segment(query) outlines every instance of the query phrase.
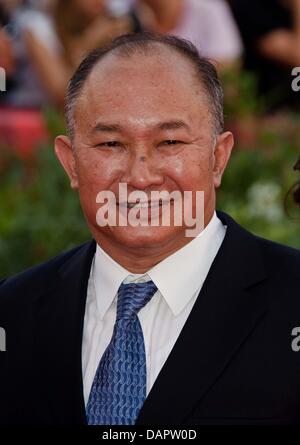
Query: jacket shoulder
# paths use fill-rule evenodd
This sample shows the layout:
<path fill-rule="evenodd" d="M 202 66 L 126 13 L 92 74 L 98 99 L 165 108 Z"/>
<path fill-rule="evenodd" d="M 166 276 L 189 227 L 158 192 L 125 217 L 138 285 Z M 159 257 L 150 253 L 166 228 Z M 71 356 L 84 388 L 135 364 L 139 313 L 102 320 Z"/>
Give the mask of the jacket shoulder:
<path fill-rule="evenodd" d="M 58 279 L 58 274 L 61 267 L 82 250 L 89 246 L 92 242 L 88 242 L 67 251 L 63 252 L 47 261 L 29 268 L 13 276 L 3 280 L 0 283 L 0 307 L 7 302 L 8 298 L 11 304 L 16 297 L 19 303 L 23 297 L 28 301 L 27 297 L 30 295 L 33 296 L 40 290 L 42 286 L 46 288 L 52 285 L 54 286 Z"/>
<path fill-rule="evenodd" d="M 261 238 L 257 238 L 268 279 L 263 284 L 264 294 L 269 297 L 270 305 L 273 309 L 274 313 L 277 313 L 279 320 L 284 313 L 291 321 L 295 315 L 300 311 L 300 282 L 299 278 L 300 266 L 300 251 L 291 247 L 267 240 Z"/>
<path fill-rule="evenodd" d="M 300 267 L 300 250 L 294 248 L 289 246 L 285 245 L 272 241 L 256 236 L 255 237 L 260 247 L 262 254 L 264 258 L 267 269 L 280 269 L 291 273 L 296 272 L 299 277 Z"/>
<path fill-rule="evenodd" d="M 224 225 L 229 226 L 231 235 L 230 242 L 236 249 L 238 253 L 236 259 L 244 258 L 244 260 L 247 260 L 247 253 L 245 249 L 255 246 L 255 254 L 263 258 L 266 269 L 270 272 L 280 268 L 282 270 L 288 273 L 292 273 L 296 272 L 299 276 L 300 258 L 300 250 L 288 246 L 277 242 L 266 239 L 254 234 L 238 224 L 234 219 L 224 212 L 218 210 L 217 215 L 221 220 Z M 255 256 L 251 256 L 253 262 L 254 260 Z M 251 267 L 250 260 L 249 258 L 249 267 Z M 243 255 L 242 254 L 241 250 L 244 250 Z"/>

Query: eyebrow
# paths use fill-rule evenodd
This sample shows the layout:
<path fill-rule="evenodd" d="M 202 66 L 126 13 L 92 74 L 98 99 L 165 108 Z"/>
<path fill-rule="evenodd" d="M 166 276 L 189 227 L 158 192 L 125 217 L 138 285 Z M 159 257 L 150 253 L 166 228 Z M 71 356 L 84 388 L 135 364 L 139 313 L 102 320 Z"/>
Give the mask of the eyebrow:
<path fill-rule="evenodd" d="M 184 129 L 190 132 L 192 130 L 191 129 L 188 124 L 181 120 L 169 120 L 171 121 L 167 121 L 156 124 L 151 129 L 163 131 L 180 129 Z M 114 124 L 104 123 L 99 122 L 92 128 L 92 132 L 116 133 L 120 133 L 125 131 L 123 127 L 122 126 L 118 124 Z"/>
<path fill-rule="evenodd" d="M 171 121 L 163 122 L 157 125 L 157 128 L 160 130 L 170 130 L 181 129 L 185 129 L 189 131 L 191 130 L 188 124 L 181 120 L 173 120 Z"/>
<path fill-rule="evenodd" d="M 105 132 L 109 133 L 114 132 L 120 132 L 122 131 L 122 127 L 120 125 L 114 124 L 98 123 L 93 127 L 92 132 Z"/>

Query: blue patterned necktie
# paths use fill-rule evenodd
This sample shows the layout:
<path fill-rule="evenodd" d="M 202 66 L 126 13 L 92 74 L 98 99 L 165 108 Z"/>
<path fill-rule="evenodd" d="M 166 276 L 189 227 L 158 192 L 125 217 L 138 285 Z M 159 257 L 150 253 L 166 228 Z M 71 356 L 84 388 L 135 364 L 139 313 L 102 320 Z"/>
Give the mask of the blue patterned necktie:
<path fill-rule="evenodd" d="M 88 425 L 134 425 L 146 397 L 146 359 L 143 332 L 137 315 L 138 311 L 148 303 L 158 289 L 152 281 L 143 283 L 136 283 L 122 284 L 118 290 L 117 315 L 112 338 L 100 361 L 92 386 L 86 410 Z"/>

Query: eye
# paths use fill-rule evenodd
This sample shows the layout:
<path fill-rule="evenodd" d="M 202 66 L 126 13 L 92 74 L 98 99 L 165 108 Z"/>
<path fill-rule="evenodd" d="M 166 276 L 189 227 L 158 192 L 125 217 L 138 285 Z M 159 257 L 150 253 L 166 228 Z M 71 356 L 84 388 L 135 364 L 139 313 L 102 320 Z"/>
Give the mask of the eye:
<path fill-rule="evenodd" d="M 108 141 L 104 142 L 97 144 L 97 147 L 116 147 L 120 146 L 120 143 L 117 141 Z"/>
<path fill-rule="evenodd" d="M 164 145 L 168 145 L 168 146 L 172 145 L 176 145 L 181 144 L 184 142 L 177 140 L 166 140 L 161 143 Z"/>

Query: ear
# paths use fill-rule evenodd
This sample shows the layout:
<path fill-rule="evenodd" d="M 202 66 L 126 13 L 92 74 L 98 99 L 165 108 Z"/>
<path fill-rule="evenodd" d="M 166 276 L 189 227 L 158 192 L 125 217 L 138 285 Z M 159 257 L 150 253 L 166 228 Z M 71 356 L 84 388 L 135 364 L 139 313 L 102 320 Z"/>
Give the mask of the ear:
<path fill-rule="evenodd" d="M 66 136 L 58 136 L 55 140 L 55 151 L 56 155 L 60 162 L 70 179 L 71 188 L 76 189 L 78 188 L 78 179 L 76 169 L 75 158 L 74 153 L 70 139 Z"/>
<path fill-rule="evenodd" d="M 222 177 L 230 157 L 234 142 L 233 134 L 230 132 L 225 132 L 218 136 L 215 148 L 214 155 L 213 179 L 215 188 L 218 188 L 221 184 Z"/>

